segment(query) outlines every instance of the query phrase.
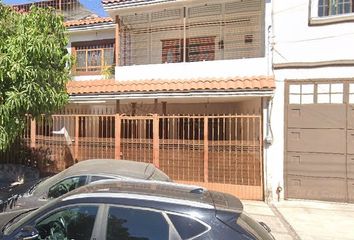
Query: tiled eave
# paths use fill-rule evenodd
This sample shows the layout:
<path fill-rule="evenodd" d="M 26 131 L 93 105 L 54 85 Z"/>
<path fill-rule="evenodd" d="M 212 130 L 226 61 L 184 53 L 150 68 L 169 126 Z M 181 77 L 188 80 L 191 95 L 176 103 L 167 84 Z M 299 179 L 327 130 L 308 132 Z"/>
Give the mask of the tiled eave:
<path fill-rule="evenodd" d="M 113 19 L 109 17 L 91 17 L 93 18 L 89 18 L 77 20 L 68 21 L 64 23 L 65 26 L 70 29 L 81 28 L 96 26 L 101 25 L 114 24 Z"/>
<path fill-rule="evenodd" d="M 74 81 L 70 81 L 67 85 L 67 90 L 70 95 L 91 95 L 114 94 L 118 95 L 121 94 L 132 94 L 137 93 L 141 94 L 168 93 L 180 93 L 203 92 L 227 92 L 234 91 L 232 92 L 255 91 L 271 91 L 275 89 L 274 77 L 258 76 L 253 77 L 239 77 L 224 79 L 191 79 L 187 80 L 183 79 L 175 80 L 155 80 L 133 81 L 129 81 L 119 82 L 111 79 L 109 80 Z"/>

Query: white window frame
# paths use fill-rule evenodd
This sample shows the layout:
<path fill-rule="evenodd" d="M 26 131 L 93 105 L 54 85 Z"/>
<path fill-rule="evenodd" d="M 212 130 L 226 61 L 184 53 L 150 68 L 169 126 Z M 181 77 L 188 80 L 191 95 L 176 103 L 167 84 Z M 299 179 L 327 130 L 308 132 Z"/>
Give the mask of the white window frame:
<path fill-rule="evenodd" d="M 334 15 L 324 16 L 319 16 L 318 13 L 319 4 L 319 0 L 310 0 L 310 4 L 309 19 L 309 25 L 323 25 L 336 23 L 341 22 L 354 21 L 354 12 Z"/>

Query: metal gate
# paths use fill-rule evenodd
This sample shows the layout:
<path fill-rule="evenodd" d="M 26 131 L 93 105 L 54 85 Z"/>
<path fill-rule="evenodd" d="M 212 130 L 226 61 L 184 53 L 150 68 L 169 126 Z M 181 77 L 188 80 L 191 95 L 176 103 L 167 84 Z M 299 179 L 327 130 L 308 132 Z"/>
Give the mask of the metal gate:
<path fill-rule="evenodd" d="M 46 150 L 49 155 L 45 157 L 52 160 L 40 165 L 44 168 L 48 168 L 52 171 L 59 171 L 78 161 L 95 158 L 104 158 L 127 159 L 153 163 L 169 175 L 174 181 L 201 185 L 211 189 L 232 193 L 244 199 L 263 199 L 262 160 L 263 149 L 262 142 L 262 120 L 260 115 L 201 116 L 160 116 L 156 114 L 148 116 L 125 116 L 117 115 L 55 115 L 48 117 L 43 117 L 40 121 L 30 120 L 24 139 L 33 148 Z"/>

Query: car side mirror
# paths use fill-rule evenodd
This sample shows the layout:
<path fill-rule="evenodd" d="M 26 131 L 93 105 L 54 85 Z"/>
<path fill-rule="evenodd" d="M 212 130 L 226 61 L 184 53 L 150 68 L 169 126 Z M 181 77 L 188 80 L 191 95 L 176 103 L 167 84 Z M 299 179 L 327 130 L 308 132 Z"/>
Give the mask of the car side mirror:
<path fill-rule="evenodd" d="M 19 234 L 18 235 L 17 239 L 20 240 L 33 240 L 38 239 L 39 235 L 39 233 L 37 229 L 35 227 L 31 226 L 26 226 L 21 229 Z"/>

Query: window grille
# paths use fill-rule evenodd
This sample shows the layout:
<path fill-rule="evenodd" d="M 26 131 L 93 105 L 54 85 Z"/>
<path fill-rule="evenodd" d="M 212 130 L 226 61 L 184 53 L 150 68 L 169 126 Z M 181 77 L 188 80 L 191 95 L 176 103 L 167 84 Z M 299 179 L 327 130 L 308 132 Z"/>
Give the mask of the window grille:
<path fill-rule="evenodd" d="M 352 13 L 353 12 L 354 4 L 354 0 L 318 0 L 318 16 L 320 17 L 336 15 Z"/>
<path fill-rule="evenodd" d="M 76 57 L 75 72 L 77 74 L 102 74 L 105 69 L 110 67 L 114 65 L 114 42 L 106 42 L 108 43 L 94 44 L 91 45 L 87 44 L 83 45 L 75 44 L 75 53 Z"/>
<path fill-rule="evenodd" d="M 160 11 L 141 14 L 139 13 L 120 16 L 120 60 L 119 65 L 123 66 L 147 64 L 154 64 L 184 62 L 252 58 L 264 56 L 264 0 L 254 0 L 234 1 L 236 0 L 225 3 L 213 4 L 206 3 L 190 7 L 170 8 Z"/>
<path fill-rule="evenodd" d="M 190 38 L 186 40 L 186 62 L 209 61 L 215 59 L 215 37 L 213 36 L 211 37 L 204 37 Z M 162 40 L 162 63 L 169 63 L 182 62 L 184 53 L 184 44 L 183 39 L 174 39 L 170 40 Z"/>
<path fill-rule="evenodd" d="M 343 84 L 341 83 L 330 83 L 332 84 L 326 83 L 322 84 L 322 83 L 317 85 L 317 103 L 335 103 L 342 104 L 343 102 Z"/>
<path fill-rule="evenodd" d="M 344 87 L 343 83 L 330 83 L 315 83 L 293 84 L 289 85 L 289 104 L 343 104 L 344 100 Z"/>
<path fill-rule="evenodd" d="M 84 6 L 81 4 L 79 0 L 48 0 L 44 1 L 23 1 L 27 3 L 23 4 L 18 4 L 12 5 L 12 7 L 19 11 L 26 12 L 30 10 L 31 6 L 35 6 L 41 8 L 51 8 L 59 14 L 63 15 L 65 21 L 81 19 L 90 16 L 94 13 L 89 10 Z"/>
<path fill-rule="evenodd" d="M 313 104 L 314 102 L 314 84 L 291 84 L 289 88 L 289 104 Z"/>

